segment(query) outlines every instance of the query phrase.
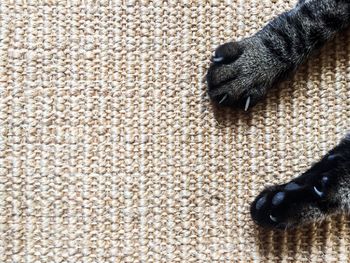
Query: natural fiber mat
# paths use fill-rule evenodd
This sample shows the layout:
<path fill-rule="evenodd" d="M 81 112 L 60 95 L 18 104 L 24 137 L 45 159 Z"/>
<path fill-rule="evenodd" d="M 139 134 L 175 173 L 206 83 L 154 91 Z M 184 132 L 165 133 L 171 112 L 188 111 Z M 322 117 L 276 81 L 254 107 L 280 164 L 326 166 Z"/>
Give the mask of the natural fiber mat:
<path fill-rule="evenodd" d="M 283 182 L 297 175 L 330 149 L 346 133 L 350 120 L 350 33 L 345 32 L 330 43 L 280 89 L 271 92 L 266 100 L 247 113 L 214 108 L 209 101 L 203 81 L 212 51 L 219 44 L 253 34 L 275 15 L 293 6 L 296 1 L 274 0 L 210 1 L 88 1 L 0 1 L 0 193 L 0 262 L 253 262 L 345 262 L 350 260 L 350 234 L 349 217 L 335 217 L 326 222 L 287 232 L 269 232 L 257 228 L 250 219 L 249 205 L 257 193 L 268 184 Z"/>

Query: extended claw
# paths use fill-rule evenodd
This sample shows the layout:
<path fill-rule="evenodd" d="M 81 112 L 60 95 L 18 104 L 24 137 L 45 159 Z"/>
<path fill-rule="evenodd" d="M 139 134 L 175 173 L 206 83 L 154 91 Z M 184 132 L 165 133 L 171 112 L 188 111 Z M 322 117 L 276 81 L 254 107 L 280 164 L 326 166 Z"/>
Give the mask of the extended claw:
<path fill-rule="evenodd" d="M 221 100 L 220 99 L 219 104 L 221 104 L 228 98 L 228 94 L 225 94 Z"/>
<path fill-rule="evenodd" d="M 213 62 L 218 63 L 223 61 L 224 57 L 213 57 L 212 60 Z"/>
<path fill-rule="evenodd" d="M 271 215 L 269 216 L 272 221 L 276 223 L 278 222 L 277 218 Z"/>
<path fill-rule="evenodd" d="M 323 192 L 318 190 L 316 186 L 313 187 L 315 193 L 320 197 L 324 196 L 323 195 Z"/>
<path fill-rule="evenodd" d="M 249 96 L 246 101 L 244 110 L 247 111 L 249 108 L 251 100 L 251 97 Z"/>

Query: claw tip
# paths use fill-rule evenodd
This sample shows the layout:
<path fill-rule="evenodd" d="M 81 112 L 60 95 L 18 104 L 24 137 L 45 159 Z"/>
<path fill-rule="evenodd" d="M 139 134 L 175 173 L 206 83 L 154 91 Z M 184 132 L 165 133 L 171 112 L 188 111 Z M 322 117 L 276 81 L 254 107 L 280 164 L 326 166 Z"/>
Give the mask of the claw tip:
<path fill-rule="evenodd" d="M 213 59 L 212 60 L 217 63 L 223 61 L 224 58 L 222 57 L 213 57 Z"/>
<path fill-rule="evenodd" d="M 315 193 L 320 197 L 324 196 L 323 195 L 323 192 L 318 190 L 316 186 L 313 187 Z"/>
<path fill-rule="evenodd" d="M 273 222 L 277 223 L 277 218 L 271 215 L 269 216 L 270 218 Z"/>
<path fill-rule="evenodd" d="M 247 111 L 248 110 L 250 105 L 251 97 L 249 96 L 246 101 L 245 107 L 244 110 Z"/>
<path fill-rule="evenodd" d="M 219 104 L 221 104 L 228 98 L 228 94 L 225 94 L 219 102 Z"/>

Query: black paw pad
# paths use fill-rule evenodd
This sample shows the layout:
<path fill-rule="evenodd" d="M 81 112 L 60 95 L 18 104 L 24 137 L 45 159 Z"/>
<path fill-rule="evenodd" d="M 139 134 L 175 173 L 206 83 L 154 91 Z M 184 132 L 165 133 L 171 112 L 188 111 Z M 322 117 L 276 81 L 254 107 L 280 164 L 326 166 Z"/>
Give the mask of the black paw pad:
<path fill-rule="evenodd" d="M 261 192 L 253 202 L 250 208 L 251 216 L 255 223 L 263 227 L 277 229 L 282 229 L 291 228 L 320 219 L 322 215 L 326 216 L 335 212 L 341 211 L 341 206 L 343 201 L 338 199 L 343 197 L 339 193 L 340 186 L 346 182 L 343 178 L 348 176 L 348 171 L 345 165 L 348 165 L 348 153 L 350 145 L 349 139 L 345 140 L 316 163 L 312 167 L 295 179 L 285 184 L 270 186 Z"/>
<path fill-rule="evenodd" d="M 222 45 L 217 48 L 213 55 L 212 60 L 214 63 L 222 64 L 226 64 L 230 63 L 234 61 L 243 53 L 243 49 L 238 43 L 234 42 L 230 42 Z"/>
<path fill-rule="evenodd" d="M 336 160 L 339 155 L 333 154 L 334 155 L 329 155 L 327 158 L 328 161 L 332 161 Z"/>
<path fill-rule="evenodd" d="M 285 192 L 279 192 L 275 194 L 272 199 L 272 204 L 275 206 L 277 206 L 281 204 L 284 200 L 286 195 Z"/>
<path fill-rule="evenodd" d="M 325 158 L 323 162 L 321 162 L 321 166 L 323 170 L 328 170 L 332 169 L 336 166 L 338 165 L 339 161 L 341 161 L 342 157 L 340 154 L 330 154 Z"/>
<path fill-rule="evenodd" d="M 265 204 L 267 200 L 267 196 L 265 195 L 259 199 L 256 203 L 255 206 L 256 210 L 260 210 Z"/>
<path fill-rule="evenodd" d="M 291 182 L 287 184 L 284 188 L 284 190 L 289 191 L 294 191 L 299 190 L 303 187 L 298 184 L 294 182 Z"/>

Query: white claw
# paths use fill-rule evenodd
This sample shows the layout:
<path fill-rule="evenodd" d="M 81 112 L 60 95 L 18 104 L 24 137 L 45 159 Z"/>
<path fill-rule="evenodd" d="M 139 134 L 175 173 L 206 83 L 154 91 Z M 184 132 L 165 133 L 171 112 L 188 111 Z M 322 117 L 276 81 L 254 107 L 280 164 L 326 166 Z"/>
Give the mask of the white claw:
<path fill-rule="evenodd" d="M 273 222 L 277 223 L 277 218 L 271 215 L 270 214 L 270 218 Z"/>
<path fill-rule="evenodd" d="M 213 61 L 217 63 L 223 61 L 224 58 L 222 57 L 213 57 Z"/>
<path fill-rule="evenodd" d="M 313 188 L 315 192 L 318 196 L 322 197 L 323 193 L 324 192 L 319 191 L 316 187 L 315 185 L 314 188 Z"/>
<path fill-rule="evenodd" d="M 245 108 L 244 110 L 247 111 L 248 110 L 250 105 L 251 97 L 249 96 L 246 101 Z"/>
<path fill-rule="evenodd" d="M 225 94 L 221 100 L 220 99 L 219 104 L 221 104 L 228 98 L 228 94 Z"/>

